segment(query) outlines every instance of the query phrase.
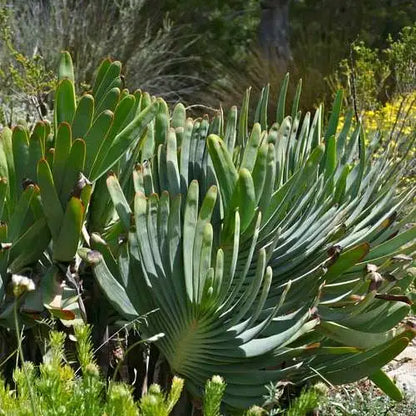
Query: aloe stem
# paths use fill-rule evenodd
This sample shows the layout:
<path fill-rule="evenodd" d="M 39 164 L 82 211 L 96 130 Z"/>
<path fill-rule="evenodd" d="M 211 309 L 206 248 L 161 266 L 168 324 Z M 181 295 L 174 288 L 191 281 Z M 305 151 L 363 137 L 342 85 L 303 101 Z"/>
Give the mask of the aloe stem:
<path fill-rule="evenodd" d="M 18 320 L 17 309 L 18 302 L 16 299 L 14 306 L 14 320 L 16 332 L 17 342 L 17 347 L 22 366 L 22 370 L 26 381 L 29 394 L 30 398 L 31 408 L 33 416 L 37 416 L 33 391 L 29 379 L 26 368 L 24 364 L 24 359 L 22 347 L 22 338 L 20 333 Z"/>

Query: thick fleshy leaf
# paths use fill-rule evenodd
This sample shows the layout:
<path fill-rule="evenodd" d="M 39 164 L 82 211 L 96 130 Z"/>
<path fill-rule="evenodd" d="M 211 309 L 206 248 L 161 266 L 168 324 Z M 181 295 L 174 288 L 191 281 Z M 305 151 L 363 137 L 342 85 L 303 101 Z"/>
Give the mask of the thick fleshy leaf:
<path fill-rule="evenodd" d="M 71 123 L 75 114 L 76 106 L 75 90 L 73 82 L 69 79 L 65 78 L 60 81 L 57 88 L 55 95 L 55 104 L 54 113 L 55 123 L 55 127 L 64 122 Z"/>
<path fill-rule="evenodd" d="M 402 401 L 404 397 L 403 394 L 394 382 L 384 371 L 381 369 L 370 375 L 371 381 L 392 399 L 396 401 Z"/>
<path fill-rule="evenodd" d="M 44 158 L 38 164 L 38 180 L 43 207 L 49 228 L 53 239 L 55 240 L 58 238 L 61 228 L 64 212 L 56 189 L 51 170 L 48 163 Z"/>
<path fill-rule="evenodd" d="M 84 214 L 84 207 L 80 199 L 72 196 L 67 204 L 62 221 L 62 225 L 58 237 L 54 243 L 53 256 L 55 260 L 63 262 L 68 262 L 72 261 L 78 248 Z"/>

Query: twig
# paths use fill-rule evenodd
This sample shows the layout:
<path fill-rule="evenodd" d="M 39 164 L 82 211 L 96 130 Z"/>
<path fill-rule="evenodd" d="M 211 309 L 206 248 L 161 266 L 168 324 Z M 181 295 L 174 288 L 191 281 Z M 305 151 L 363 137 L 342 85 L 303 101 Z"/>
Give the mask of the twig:
<path fill-rule="evenodd" d="M 137 346 L 143 343 L 148 343 L 155 342 L 161 338 L 165 336 L 165 334 L 163 333 L 159 333 L 149 338 L 140 340 L 134 343 L 124 352 L 123 357 L 123 358 L 119 360 L 116 367 L 112 377 L 112 383 L 114 383 L 117 375 L 123 362 L 124 362 L 129 352 Z"/>
<path fill-rule="evenodd" d="M 22 337 L 19 330 L 19 326 L 17 314 L 17 307 L 18 303 L 17 298 L 14 305 L 14 315 L 15 327 L 18 345 L 17 348 L 19 353 L 17 357 L 20 357 L 21 362 L 22 366 L 22 370 L 26 381 L 29 394 L 30 398 L 31 408 L 33 416 L 37 416 L 37 412 L 36 410 L 33 391 L 30 383 L 25 364 L 22 347 Z M 22 330 L 23 332 L 23 327 Z"/>
<path fill-rule="evenodd" d="M 308 365 L 308 368 L 312 370 L 314 372 L 328 384 L 331 388 L 335 388 L 333 384 L 327 379 L 319 372 L 315 369 L 312 367 Z"/>
<path fill-rule="evenodd" d="M 357 124 L 359 121 L 359 117 L 357 105 L 356 81 L 355 68 L 354 58 L 353 55 L 352 48 L 350 48 L 350 56 L 351 74 L 350 79 L 351 87 L 351 91 L 353 103 L 353 106 L 356 120 Z"/>
<path fill-rule="evenodd" d="M 354 112 L 356 120 L 357 123 L 360 124 L 360 118 L 358 112 L 357 104 L 356 85 L 355 66 L 352 48 L 350 48 L 350 54 L 351 76 L 351 91 L 353 104 Z M 361 140 L 358 140 L 358 145 L 359 155 L 363 154 L 362 153 L 361 144 Z M 361 134 L 363 134 L 362 131 Z"/>
<path fill-rule="evenodd" d="M 129 322 L 125 324 L 118 330 L 109 337 L 97 347 L 94 351 L 94 355 L 102 348 L 114 338 L 122 331 L 133 325 L 136 322 L 142 319 L 144 319 L 145 320 L 147 316 L 159 310 L 158 308 L 148 312 L 147 314 L 140 316 L 130 322 Z M 75 372 L 75 375 L 77 375 L 81 369 L 79 366 Z"/>
<path fill-rule="evenodd" d="M 201 104 L 195 104 L 193 105 L 188 106 L 184 109 L 188 110 L 194 108 L 201 108 L 209 110 L 215 112 L 219 112 L 220 110 L 219 108 L 215 108 Z"/>

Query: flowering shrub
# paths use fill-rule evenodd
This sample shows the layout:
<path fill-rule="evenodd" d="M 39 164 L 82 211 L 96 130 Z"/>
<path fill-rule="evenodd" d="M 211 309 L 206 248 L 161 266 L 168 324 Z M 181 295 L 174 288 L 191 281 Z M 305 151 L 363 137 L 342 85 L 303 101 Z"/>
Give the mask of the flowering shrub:
<path fill-rule="evenodd" d="M 416 119 L 416 91 L 415 91 L 406 95 L 401 95 L 396 97 L 377 110 L 368 110 L 363 113 L 363 117 L 365 126 L 368 131 L 371 132 L 381 131 L 389 134 L 394 131 L 398 134 L 404 135 L 410 138 L 415 131 Z"/>
<path fill-rule="evenodd" d="M 406 168 L 405 174 L 402 180 L 402 185 L 413 184 L 416 178 L 416 163 L 415 159 L 416 151 L 416 146 L 415 142 L 416 134 L 416 90 L 410 93 L 398 95 L 390 101 L 376 109 L 363 111 L 358 115 L 362 120 L 365 133 L 365 141 L 368 146 L 372 142 L 381 149 L 375 156 L 382 154 L 385 149 L 389 148 L 396 160 L 405 159 L 409 162 Z M 347 116 L 345 114 L 341 118 L 341 122 L 338 130 L 339 132 Z"/>

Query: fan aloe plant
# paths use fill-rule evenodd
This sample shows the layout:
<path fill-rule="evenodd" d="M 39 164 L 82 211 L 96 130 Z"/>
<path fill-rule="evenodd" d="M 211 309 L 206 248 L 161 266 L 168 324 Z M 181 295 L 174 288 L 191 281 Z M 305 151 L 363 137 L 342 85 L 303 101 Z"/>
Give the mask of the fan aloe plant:
<path fill-rule="evenodd" d="M 409 300 L 401 294 L 413 281 L 412 266 L 416 228 L 405 228 L 415 213 L 400 214 L 413 197 L 414 189 L 404 193 L 397 192 L 401 161 L 394 161 L 391 147 L 381 157 L 375 158 L 378 136 L 369 145 L 361 125 L 352 126 L 352 114 L 338 130 L 342 93 L 337 94 L 328 124 L 323 128 L 323 108 L 317 110 L 312 121 L 308 113 L 302 120 L 298 107 L 299 88 L 290 116 L 285 117 L 287 77 L 280 95 L 275 124 L 269 126 L 267 119 L 268 88 L 264 89 L 249 132 L 248 91 L 239 116 L 234 107 L 225 122 L 221 114 L 211 122 L 207 119 L 187 120 L 183 105 L 178 104 L 171 115 L 167 113 L 156 116 L 172 120 L 163 143 L 154 143 L 153 158 L 136 166 L 133 176 L 134 193 L 128 188 L 124 193 L 115 175 L 108 176 L 107 185 L 127 237 L 128 265 L 108 258 L 95 264 L 95 274 L 115 307 L 122 313 L 139 314 L 156 308 L 160 311 L 149 318 L 149 331 L 166 333 L 158 345 L 174 372 L 186 377 L 188 389 L 198 396 L 207 377 L 218 372 L 227 380 L 224 401 L 230 406 L 242 408 L 260 401 L 267 383 L 288 380 L 299 384 L 316 377 L 340 385 L 369 375 L 375 383 L 398 400 L 401 396 L 394 384 L 380 369 L 406 347 L 415 332 L 410 323 L 402 323 L 409 311 Z"/>
<path fill-rule="evenodd" d="M 327 123 L 321 106 L 313 116 L 298 111 L 301 83 L 297 89 L 290 114 L 286 117 L 287 76 L 282 85 L 274 123 L 268 122 L 269 87 L 263 89 L 254 115 L 249 114 L 250 90 L 246 94 L 240 112 L 234 106 L 225 118 L 221 111 L 213 118 L 190 119 L 183 104 L 177 104 L 171 113 L 166 103 L 139 91 L 133 94 L 121 89 L 120 63 L 106 60 L 100 65 L 92 92 L 76 100 L 71 59 L 65 52 L 61 58 L 53 124 L 41 120 L 30 132 L 22 125 L 2 132 L 0 158 L 2 203 L 1 250 L 2 289 L 6 287 L 12 273 L 33 277 L 39 289 L 18 299 L 21 311 L 42 311 L 44 307 L 65 319 L 76 300 L 82 309 L 82 290 L 75 280 L 91 266 L 96 280 L 113 308 L 129 321 L 152 311 L 142 335 L 166 334 L 156 344 L 173 372 L 185 378 L 188 391 L 200 397 L 206 380 L 219 373 L 228 384 L 223 400 L 230 407 L 243 408 L 261 402 L 266 384 L 287 381 L 302 384 L 317 377 L 338 385 L 367 376 L 397 400 L 401 394 L 380 368 L 403 350 L 416 332 L 405 320 L 410 306 L 404 293 L 413 281 L 412 269 L 416 227 L 408 227 L 416 212 L 406 210 L 415 190 L 398 191 L 402 161 L 394 157 L 395 142 L 380 156 L 377 136 L 368 141 L 360 123 L 354 123 L 350 113 L 339 127 L 342 93 L 338 94 Z M 1 319 L 5 326 L 13 301 L 6 295 Z"/>

